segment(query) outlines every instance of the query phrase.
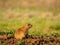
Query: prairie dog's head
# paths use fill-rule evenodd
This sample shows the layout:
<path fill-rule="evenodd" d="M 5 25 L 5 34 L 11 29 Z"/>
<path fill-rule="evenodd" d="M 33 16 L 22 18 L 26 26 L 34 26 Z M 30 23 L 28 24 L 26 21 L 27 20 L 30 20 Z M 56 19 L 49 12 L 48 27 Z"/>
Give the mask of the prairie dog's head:
<path fill-rule="evenodd" d="M 33 26 L 30 24 L 25 24 L 24 28 L 25 27 L 27 29 L 31 28 Z"/>
<path fill-rule="evenodd" d="M 27 24 L 30 29 L 32 26 L 31 24 Z"/>

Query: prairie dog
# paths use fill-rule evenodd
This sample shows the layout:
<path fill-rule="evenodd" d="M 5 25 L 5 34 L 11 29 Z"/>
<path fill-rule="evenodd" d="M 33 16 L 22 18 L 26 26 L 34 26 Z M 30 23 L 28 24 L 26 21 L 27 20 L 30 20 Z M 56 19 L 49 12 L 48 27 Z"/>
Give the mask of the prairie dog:
<path fill-rule="evenodd" d="M 17 39 L 21 39 L 25 37 L 27 34 L 28 36 L 28 29 L 32 27 L 32 25 L 30 24 L 26 24 L 17 30 L 16 31 L 14 35 L 15 38 Z"/>

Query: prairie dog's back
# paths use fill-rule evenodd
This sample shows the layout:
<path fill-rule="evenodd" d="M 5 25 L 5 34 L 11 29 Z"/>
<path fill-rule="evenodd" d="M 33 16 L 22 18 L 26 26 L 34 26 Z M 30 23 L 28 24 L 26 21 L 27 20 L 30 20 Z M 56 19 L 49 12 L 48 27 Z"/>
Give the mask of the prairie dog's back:
<path fill-rule="evenodd" d="M 32 27 L 32 25 L 30 24 L 26 24 L 17 30 L 16 31 L 14 35 L 16 39 L 21 39 L 27 35 L 28 31 L 28 29 Z"/>

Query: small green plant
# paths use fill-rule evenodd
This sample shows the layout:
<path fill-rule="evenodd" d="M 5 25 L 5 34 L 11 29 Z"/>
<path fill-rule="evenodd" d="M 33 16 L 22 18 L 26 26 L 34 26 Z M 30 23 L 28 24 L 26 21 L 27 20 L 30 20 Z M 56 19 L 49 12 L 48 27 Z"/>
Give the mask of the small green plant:
<path fill-rule="evenodd" d="M 20 45 L 23 43 L 19 41 L 15 44 Z"/>
<path fill-rule="evenodd" d="M 5 34 L 5 32 L 0 32 L 1 35 Z"/>

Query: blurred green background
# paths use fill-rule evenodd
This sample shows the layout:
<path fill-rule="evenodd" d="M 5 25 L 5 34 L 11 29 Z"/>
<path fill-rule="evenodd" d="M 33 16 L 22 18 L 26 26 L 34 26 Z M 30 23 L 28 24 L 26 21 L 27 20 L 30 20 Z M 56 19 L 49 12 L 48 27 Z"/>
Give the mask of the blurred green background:
<path fill-rule="evenodd" d="M 56 33 L 60 34 L 60 0 L 0 0 L 0 32 L 7 32 L 12 31 L 12 32 L 16 30 L 22 26 L 27 23 L 30 23 L 34 26 L 29 30 L 29 34 L 33 34 L 40 35 L 44 34 L 47 35 L 45 34 L 50 35 Z"/>

